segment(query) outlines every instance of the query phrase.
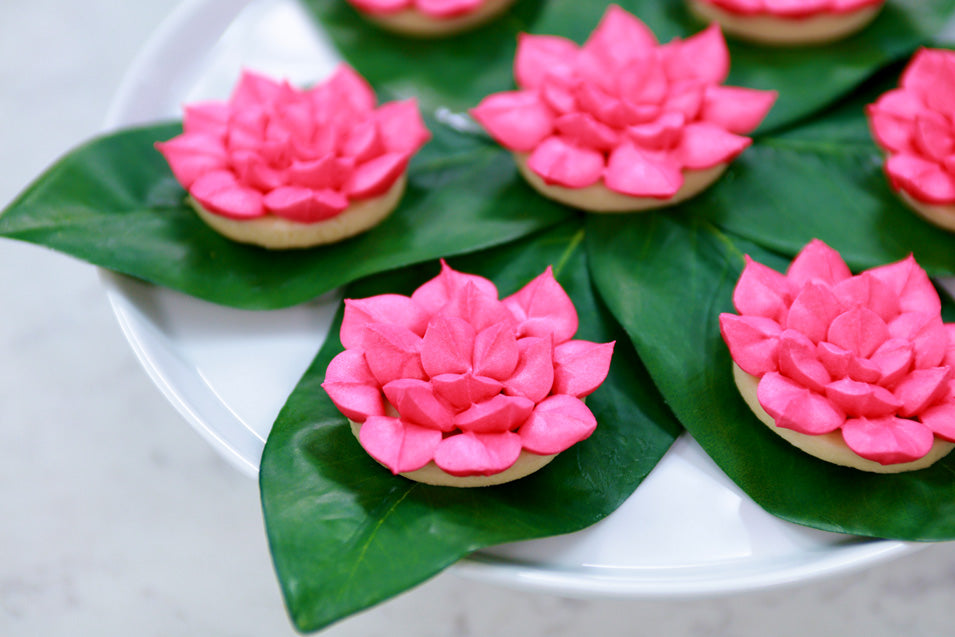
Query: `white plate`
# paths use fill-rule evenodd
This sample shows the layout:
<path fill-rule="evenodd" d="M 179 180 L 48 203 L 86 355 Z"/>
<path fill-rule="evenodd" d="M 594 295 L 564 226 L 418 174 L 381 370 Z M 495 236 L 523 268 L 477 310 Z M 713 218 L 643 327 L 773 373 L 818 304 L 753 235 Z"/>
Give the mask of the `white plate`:
<path fill-rule="evenodd" d="M 731 593 L 793 583 L 862 567 L 915 549 L 913 544 L 825 533 L 789 524 L 766 513 L 729 481 L 691 438 L 683 435 L 633 496 L 606 520 L 575 534 L 502 546 L 480 552 L 454 567 L 461 573 L 513 586 L 576 596 L 694 596 Z M 254 477 L 265 440 L 277 413 L 322 343 L 338 297 L 334 295 L 291 309 L 267 312 L 247 312 L 225 308 L 103 271 L 103 283 L 122 330 L 150 376 L 191 425 L 243 471 Z M 192 0 L 184 3 L 160 28 L 133 65 L 108 115 L 106 129 L 180 116 L 181 103 L 206 98 L 225 99 L 243 66 L 302 83 L 320 80 L 335 67 L 335 55 L 295 0 Z"/>

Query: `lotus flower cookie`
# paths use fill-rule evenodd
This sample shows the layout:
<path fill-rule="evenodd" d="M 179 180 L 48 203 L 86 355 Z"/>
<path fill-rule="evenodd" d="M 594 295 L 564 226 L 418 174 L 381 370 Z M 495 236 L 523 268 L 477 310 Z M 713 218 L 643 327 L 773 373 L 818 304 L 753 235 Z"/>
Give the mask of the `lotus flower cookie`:
<path fill-rule="evenodd" d="M 886 473 L 917 469 L 930 465 L 952 449 L 955 438 L 955 324 L 943 324 L 939 297 L 927 275 L 912 257 L 853 276 L 839 254 L 817 239 L 802 250 L 784 275 L 748 258 L 732 298 L 738 314 L 720 314 L 720 330 L 732 356 L 736 383 L 750 407 L 771 429 L 799 448 L 828 461 L 865 470 Z"/>
<path fill-rule="evenodd" d="M 340 337 L 345 349 L 329 363 L 323 387 L 339 410 L 353 423 L 353 430 L 367 453 L 394 473 L 425 483 L 458 486 L 482 486 L 515 480 L 546 465 L 557 454 L 591 435 L 598 423 L 582 400 L 602 383 L 608 372 L 614 343 L 600 344 L 573 338 L 579 325 L 576 310 L 549 268 L 516 293 L 499 301 L 495 285 L 483 277 L 457 272 L 442 262 L 441 274 L 419 287 L 410 297 L 390 293 L 346 302 Z"/>
<path fill-rule="evenodd" d="M 915 55 L 902 75 L 899 87 L 886 93 L 867 109 L 871 130 L 877 143 L 886 153 L 885 169 L 891 184 L 909 206 L 929 221 L 951 231 L 955 231 L 955 122 L 955 51 L 922 49 Z"/>
<path fill-rule="evenodd" d="M 766 44 L 791 45 L 807 45 L 823 43 L 843 38 L 865 27 L 877 14 L 886 0 L 688 0 L 691 10 L 706 22 L 718 22 L 725 32 L 738 38 Z"/>
<path fill-rule="evenodd" d="M 512 4 L 515 0 L 347 0 L 357 9 L 369 19 L 387 29 L 406 35 L 422 37 L 438 37 L 458 33 L 484 24 L 502 13 Z"/>
<path fill-rule="evenodd" d="M 514 66 L 518 90 L 489 95 L 471 113 L 500 144 L 514 152 L 520 170 L 529 183 L 546 196 L 583 209 L 598 212 L 636 211 L 674 204 L 693 196 L 717 179 L 729 162 L 752 143 L 744 134 L 756 128 L 776 100 L 776 92 L 721 86 L 729 71 L 729 54 L 720 30 L 715 26 L 684 40 L 676 40 L 661 46 L 644 23 L 617 6 L 611 6 L 583 47 L 559 36 L 521 34 Z"/>
<path fill-rule="evenodd" d="M 408 160 L 430 137 L 413 99 L 377 106 L 373 90 L 355 71 L 343 65 L 326 81 L 308 90 L 299 90 L 288 84 L 246 70 L 227 102 L 205 102 L 186 106 L 181 136 L 156 144 L 202 219 L 215 230 L 235 240 L 271 248 L 295 248 L 333 242 L 359 233 L 377 224 L 395 208 L 404 190 Z"/>

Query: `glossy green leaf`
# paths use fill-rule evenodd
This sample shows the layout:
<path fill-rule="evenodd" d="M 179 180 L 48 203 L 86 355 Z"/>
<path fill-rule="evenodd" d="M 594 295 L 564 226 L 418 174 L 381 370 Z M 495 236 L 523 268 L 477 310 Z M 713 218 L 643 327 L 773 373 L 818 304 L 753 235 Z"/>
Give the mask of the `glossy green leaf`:
<path fill-rule="evenodd" d="M 705 220 L 677 213 L 633 216 L 622 221 L 593 216 L 587 222 L 588 251 L 595 283 L 605 302 L 627 331 L 667 402 L 690 433 L 733 481 L 767 511 L 789 521 L 823 530 L 902 540 L 955 540 L 955 455 L 950 455 L 926 470 L 892 475 L 873 474 L 825 463 L 791 446 L 755 418 L 738 394 L 732 376 L 730 355 L 719 334 L 718 313 L 734 311 L 730 297 L 743 266 L 743 253 L 782 271 L 789 262 L 733 235 L 724 233 Z"/>
<path fill-rule="evenodd" d="M 185 195 L 152 143 L 177 135 L 180 126 L 171 124 L 128 130 L 94 140 L 61 159 L 14 201 L 0 216 L 0 235 L 50 247 L 98 265 L 213 302 L 244 309 L 274 309 L 304 302 L 362 276 L 439 257 L 473 251 L 507 242 L 556 223 L 571 214 L 565 209 L 539 197 L 521 181 L 508 153 L 478 137 L 429 120 L 434 138 L 414 158 L 409 169 L 409 185 L 396 211 L 376 228 L 344 242 L 303 250 L 271 251 L 229 241 L 207 227 L 185 203 Z"/>
<path fill-rule="evenodd" d="M 911 211 L 891 189 L 883 169 L 883 156 L 870 135 L 864 107 L 898 82 L 900 67 L 894 66 L 858 93 L 823 115 L 782 133 L 761 135 L 731 166 L 722 179 L 710 189 L 682 207 L 691 214 L 707 217 L 716 225 L 782 254 L 794 255 L 810 240 L 818 237 L 839 251 L 852 268 L 863 269 L 894 261 L 913 253 L 920 264 L 933 275 L 955 275 L 955 236 L 927 222 Z"/>
<path fill-rule="evenodd" d="M 512 64 L 518 32 L 563 35 L 581 44 L 596 26 L 608 3 L 573 0 L 519 0 L 506 15 L 478 30 L 444 39 L 416 39 L 391 34 L 364 19 L 355 9 L 341 0 L 304 0 L 343 57 L 380 89 L 399 96 L 417 96 L 427 112 L 444 108 L 460 112 L 476 105 L 485 95 L 513 88 Z M 764 124 L 765 130 L 781 126 L 810 114 L 848 92 L 889 61 L 908 55 L 942 29 L 955 7 L 955 0 L 889 0 L 878 18 L 865 31 L 845 40 L 824 46 L 792 48 L 760 47 L 730 40 L 732 63 L 729 84 L 779 90 L 781 97 Z M 706 26 L 690 15 L 683 0 L 621 0 L 616 3 L 645 21 L 663 42 L 694 34 Z"/>
<path fill-rule="evenodd" d="M 414 586 L 473 551 L 495 544 L 569 532 L 588 526 L 612 512 L 629 496 L 669 447 L 681 429 L 661 401 L 624 334 L 593 295 L 581 242 L 583 237 L 579 222 L 570 222 L 525 242 L 451 261 L 458 270 L 486 275 L 496 282 L 502 295 L 511 294 L 552 263 L 561 283 L 574 300 L 582 323 L 577 337 L 603 342 L 618 339 L 609 379 L 586 401 L 599 422 L 596 432 L 532 476 L 505 485 L 473 489 L 426 486 L 390 474 L 362 451 L 344 419 L 320 388 L 327 362 L 341 349 L 335 337 L 330 338 L 283 408 L 266 443 L 260 474 L 263 507 L 273 557 L 289 611 L 300 630 L 314 630 Z M 407 293 L 438 272 L 437 263 L 369 278 L 348 288 L 347 296 L 362 297 L 385 292 Z"/>

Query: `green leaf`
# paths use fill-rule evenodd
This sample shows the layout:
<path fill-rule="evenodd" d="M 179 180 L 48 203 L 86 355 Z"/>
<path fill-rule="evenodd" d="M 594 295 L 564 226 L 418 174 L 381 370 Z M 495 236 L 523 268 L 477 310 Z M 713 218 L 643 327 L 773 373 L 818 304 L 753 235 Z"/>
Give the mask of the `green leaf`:
<path fill-rule="evenodd" d="M 559 279 L 576 304 L 581 321 L 578 337 L 602 342 L 618 339 L 609 379 L 586 400 L 599 423 L 594 435 L 564 452 L 548 466 L 527 478 L 496 487 L 461 489 L 427 486 L 391 475 L 362 451 L 344 419 L 320 387 L 328 361 L 341 349 L 335 337 L 329 339 L 288 400 L 271 431 L 262 459 L 260 482 L 266 526 L 276 568 L 290 613 L 300 630 L 315 630 L 414 586 L 473 551 L 495 544 L 570 532 L 591 525 L 619 507 L 669 448 L 680 428 L 662 402 L 623 333 L 593 295 L 581 242 L 581 223 L 570 222 L 520 243 L 454 260 L 455 269 L 491 276 L 503 296 L 512 293 L 553 263 Z M 347 296 L 360 297 L 386 292 L 408 293 L 438 272 L 437 263 L 369 278 L 348 288 Z"/>
<path fill-rule="evenodd" d="M 478 30 L 445 39 L 417 39 L 390 34 L 366 20 L 351 6 L 340 0 L 304 0 L 344 58 L 380 90 L 399 96 L 417 96 L 426 112 L 446 108 L 458 113 L 476 105 L 485 95 L 514 88 L 512 66 L 519 32 L 562 35 L 581 44 L 597 25 L 608 4 L 575 0 L 519 0 L 507 14 Z M 804 47 L 760 47 L 730 40 L 732 67 L 728 84 L 779 90 L 781 96 L 762 127 L 766 130 L 779 127 L 809 115 L 844 95 L 888 62 L 906 56 L 940 30 L 955 7 L 955 0 L 889 0 L 877 19 L 867 29 L 852 37 L 826 46 Z M 683 0 L 621 0 L 616 3 L 644 21 L 663 42 L 692 35 L 706 26 L 690 15 Z"/>
<path fill-rule="evenodd" d="M 432 121 L 427 122 L 434 137 L 414 158 L 409 169 L 409 185 L 396 211 L 377 227 L 350 240 L 305 250 L 270 251 L 229 241 L 206 226 L 185 202 L 185 194 L 152 144 L 181 132 L 178 123 L 126 130 L 91 141 L 62 158 L 13 202 L 0 216 L 0 236 L 42 244 L 97 265 L 220 304 L 245 309 L 272 309 L 296 305 L 362 276 L 435 258 L 478 250 L 510 241 L 565 219 L 571 212 L 536 195 L 519 177 L 509 154 L 481 138 Z"/>
<path fill-rule="evenodd" d="M 682 206 L 692 214 L 706 217 L 718 226 L 782 254 L 795 255 L 810 239 L 819 238 L 840 252 L 851 268 L 868 269 L 912 254 L 931 275 L 955 275 L 955 236 L 930 224 L 911 211 L 891 189 L 883 170 L 883 156 L 870 135 L 864 107 L 898 82 L 899 66 L 893 66 L 861 91 L 818 118 L 781 133 L 762 135 L 734 162 L 720 181 L 699 197 Z"/>
<path fill-rule="evenodd" d="M 628 333 L 667 402 L 690 433 L 733 481 L 768 512 L 789 521 L 823 530 L 902 540 L 955 540 L 955 455 L 950 455 L 926 470 L 890 475 L 874 474 L 842 467 L 816 459 L 788 444 L 756 419 L 740 397 L 732 377 L 730 357 L 719 333 L 718 314 L 733 311 L 731 295 L 743 266 L 743 253 L 782 271 L 789 262 L 735 236 L 722 232 L 706 221 L 681 214 L 631 216 L 623 223 L 595 216 L 587 219 L 587 245 L 595 284 L 606 303 Z"/>

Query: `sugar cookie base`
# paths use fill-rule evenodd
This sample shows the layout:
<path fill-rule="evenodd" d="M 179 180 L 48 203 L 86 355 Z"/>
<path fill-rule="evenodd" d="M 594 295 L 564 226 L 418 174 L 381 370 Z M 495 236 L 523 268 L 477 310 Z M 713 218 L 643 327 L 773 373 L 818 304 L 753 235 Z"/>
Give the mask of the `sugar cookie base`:
<path fill-rule="evenodd" d="M 735 382 L 744 400 L 760 421 L 791 444 L 805 452 L 818 458 L 831 463 L 876 473 L 897 473 L 921 469 L 929 466 L 946 455 L 955 447 L 955 443 L 936 438 L 934 443 L 928 454 L 915 461 L 885 465 L 859 456 L 848 447 L 838 430 L 827 434 L 815 435 L 804 434 L 787 428 L 776 426 L 774 420 L 759 403 L 757 396 L 758 378 L 747 373 L 734 363 L 733 372 Z"/>
<path fill-rule="evenodd" d="M 454 476 L 442 470 L 432 461 L 420 469 L 413 471 L 398 474 L 413 481 L 438 486 L 465 487 L 480 487 L 497 485 L 516 480 L 543 468 L 558 455 L 540 455 L 522 450 L 516 462 L 507 469 L 501 472 L 487 476 L 483 475 L 465 476 Z M 352 434 L 358 439 L 361 427 L 360 423 L 350 421 Z"/>
<path fill-rule="evenodd" d="M 434 18 L 413 8 L 404 9 L 390 14 L 376 14 L 361 12 L 366 18 L 384 28 L 397 33 L 410 36 L 430 38 L 441 37 L 459 33 L 478 26 L 492 19 L 505 11 L 515 0 L 488 0 L 483 5 L 473 12 L 459 16 L 446 18 Z"/>
<path fill-rule="evenodd" d="M 404 191 L 406 178 L 403 174 L 386 193 L 377 197 L 354 202 L 340 214 L 328 219 L 311 223 L 300 223 L 272 215 L 246 220 L 236 220 L 207 211 L 190 196 L 189 202 L 203 221 L 219 233 L 238 242 L 252 244 L 271 249 L 284 249 L 303 248 L 336 242 L 360 233 L 378 224 L 392 212 Z"/>
<path fill-rule="evenodd" d="M 899 195 L 907 205 L 928 222 L 951 232 L 955 232 L 955 203 L 951 204 L 932 204 L 916 200 L 916 199 L 907 193 L 899 191 Z"/>
<path fill-rule="evenodd" d="M 730 12 L 698 0 L 688 0 L 691 11 L 705 22 L 718 22 L 724 32 L 738 38 L 769 45 L 810 45 L 833 41 L 846 36 L 861 29 L 874 19 L 882 5 L 864 8 L 850 13 L 839 14 L 827 13 L 805 18 L 784 18 L 767 15 L 743 15 Z"/>
<path fill-rule="evenodd" d="M 528 153 L 515 153 L 514 157 L 521 174 L 535 190 L 547 197 L 568 205 L 592 212 L 603 213 L 621 213 L 645 211 L 677 204 L 698 194 L 718 179 L 727 167 L 727 163 L 720 164 L 708 169 L 683 171 L 684 184 L 676 194 L 666 199 L 630 196 L 610 190 L 600 182 L 583 188 L 569 188 L 547 183 L 528 166 Z"/>

